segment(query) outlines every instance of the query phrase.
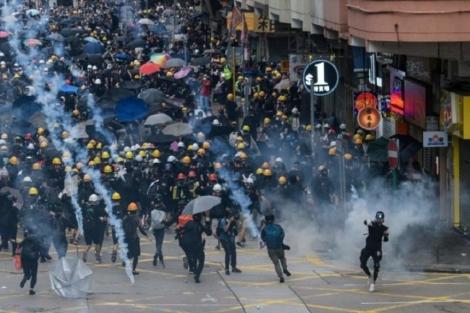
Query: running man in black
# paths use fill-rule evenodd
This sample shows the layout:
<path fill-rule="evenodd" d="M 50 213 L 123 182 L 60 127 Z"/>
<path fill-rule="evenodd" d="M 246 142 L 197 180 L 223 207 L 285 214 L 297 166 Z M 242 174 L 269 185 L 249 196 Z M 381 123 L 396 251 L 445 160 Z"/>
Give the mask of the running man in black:
<path fill-rule="evenodd" d="M 375 291 L 375 283 L 377 279 L 380 267 L 380 262 L 382 258 L 382 240 L 387 243 L 389 236 L 388 227 L 384 225 L 384 213 L 381 211 L 377 211 L 375 221 L 368 223 L 365 220 L 364 223 L 368 228 L 368 236 L 366 239 L 366 245 L 364 249 L 362 249 L 360 257 L 360 265 L 364 272 L 368 275 L 369 279 L 369 291 L 371 292 Z M 374 272 L 372 277 L 369 269 L 367 265 L 368 260 L 372 257 L 374 264 Z"/>

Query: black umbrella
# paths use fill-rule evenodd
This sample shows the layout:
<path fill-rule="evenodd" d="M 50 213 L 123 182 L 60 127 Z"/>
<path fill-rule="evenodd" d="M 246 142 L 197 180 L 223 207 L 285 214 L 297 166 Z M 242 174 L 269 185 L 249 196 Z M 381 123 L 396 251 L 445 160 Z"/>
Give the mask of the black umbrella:
<path fill-rule="evenodd" d="M 57 33 L 53 33 L 51 34 L 46 38 L 52 41 L 60 42 L 64 42 L 65 40 L 64 36 L 60 35 L 62 34 Z"/>
<path fill-rule="evenodd" d="M 64 28 L 64 29 L 60 31 L 60 34 L 65 37 L 67 37 L 72 36 L 76 34 L 80 34 L 85 32 L 85 30 L 78 28 Z"/>
<path fill-rule="evenodd" d="M 193 58 L 190 63 L 193 65 L 199 66 L 203 66 L 209 64 L 210 62 L 210 58 L 208 57 L 202 57 L 198 58 Z"/>
<path fill-rule="evenodd" d="M 143 100 L 147 103 L 150 104 L 159 103 L 168 97 L 166 97 L 166 96 L 161 90 L 153 88 L 149 88 L 149 89 L 144 90 L 140 93 L 138 97 Z"/>
<path fill-rule="evenodd" d="M 145 47 L 146 43 L 146 41 L 142 39 L 136 39 L 132 41 L 127 44 L 127 47 L 132 48 Z"/>
<path fill-rule="evenodd" d="M 92 54 L 85 56 L 84 60 L 85 59 L 89 64 L 95 65 L 99 65 L 103 64 L 103 59 L 102 55 L 98 54 Z"/>
<path fill-rule="evenodd" d="M 128 89 L 122 88 L 112 88 L 109 93 L 111 99 L 116 102 L 124 98 L 126 98 L 134 95 L 134 93 Z"/>
<path fill-rule="evenodd" d="M 140 88 L 142 87 L 142 83 L 139 81 L 134 80 L 132 81 L 125 81 L 122 85 L 121 83 L 121 87 L 127 89 L 131 90 L 135 90 Z"/>

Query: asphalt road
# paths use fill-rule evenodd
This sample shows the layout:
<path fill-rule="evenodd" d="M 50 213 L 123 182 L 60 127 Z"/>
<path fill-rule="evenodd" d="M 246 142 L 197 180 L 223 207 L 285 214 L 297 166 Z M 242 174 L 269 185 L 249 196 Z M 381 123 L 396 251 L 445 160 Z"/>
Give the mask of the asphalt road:
<path fill-rule="evenodd" d="M 48 267 L 50 263 L 41 264 L 35 296 L 27 296 L 28 289 L 21 289 L 18 285 L 22 275 L 14 271 L 10 255 L 0 251 L 0 313 L 25 312 L 68 312 L 72 313 L 107 312 L 165 312 L 169 313 L 230 312 L 296 313 L 315 312 L 401 312 L 425 313 L 444 312 L 449 313 L 470 312 L 470 274 L 446 274 L 391 272 L 384 268 L 377 286 L 377 292 L 371 293 L 367 292 L 366 279 L 354 264 L 341 264 L 304 251 L 297 252 L 307 256 L 295 256 L 293 251 L 288 254 L 288 264 L 293 275 L 283 284 L 279 283 L 265 250 L 260 250 L 256 241 L 249 242 L 246 248 L 238 249 L 239 266 L 244 273 L 226 276 L 222 268 L 223 252 L 214 249 L 215 243 L 212 239 L 206 247 L 206 266 L 200 284 L 196 284 L 182 267 L 182 253 L 173 238 L 172 232 L 165 237 L 166 268 L 152 266 L 154 243 L 142 238 L 143 254 L 138 268 L 140 275 L 136 277 L 136 285 L 131 285 L 119 263 L 110 264 L 110 241 L 106 239 L 103 255 L 103 264 L 95 264 L 93 255 L 89 255 L 89 264 L 94 272 L 94 290 L 87 299 L 79 300 L 61 299 L 51 290 L 48 278 Z M 70 247 L 69 253 L 75 253 L 74 247 Z"/>

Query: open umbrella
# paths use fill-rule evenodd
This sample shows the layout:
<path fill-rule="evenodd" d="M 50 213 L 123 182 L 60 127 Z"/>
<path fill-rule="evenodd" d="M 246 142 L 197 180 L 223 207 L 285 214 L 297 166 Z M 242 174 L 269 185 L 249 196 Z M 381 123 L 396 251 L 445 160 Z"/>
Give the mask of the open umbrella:
<path fill-rule="evenodd" d="M 167 61 L 170 57 L 169 55 L 165 54 L 153 54 L 150 56 L 150 60 L 152 63 L 159 64 L 157 65 L 163 66 Z"/>
<path fill-rule="evenodd" d="M 145 47 L 146 43 L 146 41 L 142 39 L 136 39 L 134 40 L 133 40 L 127 44 L 127 47 L 132 48 Z"/>
<path fill-rule="evenodd" d="M 139 81 L 134 80 L 130 81 L 126 81 L 120 85 L 122 86 L 120 87 L 131 90 L 135 90 L 140 88 L 142 87 L 142 83 Z"/>
<path fill-rule="evenodd" d="M 40 15 L 40 12 L 36 9 L 30 9 L 26 11 L 26 14 L 31 17 L 34 17 Z"/>
<path fill-rule="evenodd" d="M 145 64 L 140 67 L 139 72 L 142 75 L 151 75 L 160 71 L 160 65 L 150 62 Z"/>
<path fill-rule="evenodd" d="M 203 51 L 203 54 L 219 54 L 222 52 L 218 49 L 207 49 Z"/>
<path fill-rule="evenodd" d="M 212 196 L 200 196 L 190 201 L 185 207 L 182 213 L 184 215 L 192 215 L 208 211 L 221 203 L 221 199 L 220 197 Z"/>
<path fill-rule="evenodd" d="M 121 52 L 116 53 L 114 56 L 117 60 L 124 61 L 131 60 L 131 57 L 126 53 L 121 51 Z"/>
<path fill-rule="evenodd" d="M 133 96 L 134 94 L 131 90 L 123 88 L 112 88 L 109 93 L 110 96 L 109 97 L 115 102 L 116 102 L 122 99 Z"/>
<path fill-rule="evenodd" d="M 168 68 L 175 68 L 184 66 L 186 63 L 183 59 L 177 58 L 173 58 L 169 60 L 163 65 L 163 68 L 167 69 Z"/>
<path fill-rule="evenodd" d="M 59 88 L 59 92 L 66 94 L 75 94 L 77 93 L 79 89 L 78 87 L 66 84 L 64 85 L 63 85 Z"/>
<path fill-rule="evenodd" d="M 142 99 L 144 101 L 149 104 L 159 103 L 165 99 L 166 95 L 161 91 L 157 89 L 153 88 L 148 88 L 150 89 L 143 90 L 138 96 L 138 98 Z"/>
<path fill-rule="evenodd" d="M 192 58 L 190 63 L 196 66 L 202 66 L 206 65 L 210 63 L 210 58 L 206 56 L 198 58 Z"/>
<path fill-rule="evenodd" d="M 104 47 L 98 42 L 88 42 L 83 48 L 83 53 L 88 55 L 93 54 L 100 54 L 104 52 Z"/>
<path fill-rule="evenodd" d="M 184 67 L 174 74 L 174 78 L 177 79 L 181 79 L 187 76 L 192 70 L 190 67 Z"/>
<path fill-rule="evenodd" d="M 93 273 L 87 265 L 77 257 L 66 256 L 60 259 L 52 265 L 49 272 L 49 276 L 52 288 L 58 295 L 67 298 L 84 298 L 91 292 L 93 280 Z"/>
<path fill-rule="evenodd" d="M 373 141 L 368 144 L 367 152 L 368 158 L 369 156 L 369 161 L 374 162 L 386 162 L 388 159 L 388 139 L 384 138 L 385 137 L 381 137 Z"/>
<path fill-rule="evenodd" d="M 62 35 L 65 37 L 73 36 L 74 35 L 78 33 L 79 34 L 80 34 L 86 31 L 85 30 L 78 28 L 65 28 L 61 30 L 60 33 Z"/>
<path fill-rule="evenodd" d="M 100 43 L 100 39 L 99 41 L 97 38 L 90 36 L 86 37 L 84 39 L 85 42 L 91 42 Z"/>
<path fill-rule="evenodd" d="M 289 79 L 287 78 L 282 80 L 279 83 L 274 86 L 274 90 L 275 89 L 279 91 L 284 90 L 288 90 L 290 88 L 291 84 Z"/>
<path fill-rule="evenodd" d="M 177 122 L 176 122 L 165 127 L 162 131 L 163 134 L 170 135 L 178 137 L 183 136 L 185 136 L 193 133 L 193 129 L 191 125 L 187 123 Z"/>
<path fill-rule="evenodd" d="M 24 43 L 25 45 L 30 47 L 34 47 L 42 45 L 42 42 L 41 41 L 37 39 L 31 38 L 32 39 L 28 39 L 24 41 Z"/>
<path fill-rule="evenodd" d="M 117 103 L 115 111 L 116 113 L 116 119 L 121 122 L 129 122 L 136 121 L 142 119 L 146 117 L 149 111 L 148 105 L 142 100 L 135 97 L 129 97 L 124 99 L 123 99 Z"/>
<path fill-rule="evenodd" d="M 10 34 L 9 32 L 5 31 L 0 31 L 0 38 L 7 38 Z"/>
<path fill-rule="evenodd" d="M 143 18 L 139 20 L 138 23 L 138 24 L 145 25 L 151 25 L 155 24 L 154 21 L 153 21 L 148 18 Z"/>
<path fill-rule="evenodd" d="M 147 126 L 162 125 L 173 122 L 173 120 L 171 117 L 164 113 L 156 113 L 158 114 L 151 115 L 147 118 L 144 124 L 145 125 Z"/>
<path fill-rule="evenodd" d="M 60 34 L 58 33 L 53 33 L 48 36 L 47 35 L 47 39 L 48 39 L 52 41 L 60 42 L 64 42 L 65 38 Z"/>

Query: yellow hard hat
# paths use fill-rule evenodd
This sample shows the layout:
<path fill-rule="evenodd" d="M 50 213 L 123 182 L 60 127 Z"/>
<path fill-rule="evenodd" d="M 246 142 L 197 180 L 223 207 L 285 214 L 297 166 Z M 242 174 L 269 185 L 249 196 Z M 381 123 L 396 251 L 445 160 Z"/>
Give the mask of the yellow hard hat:
<path fill-rule="evenodd" d="M 67 131 L 63 131 L 61 134 L 61 138 L 64 139 L 65 139 L 69 138 L 69 133 Z"/>
<path fill-rule="evenodd" d="M 72 114 L 74 117 L 78 117 L 80 115 L 80 111 L 76 109 L 75 108 L 72 112 Z"/>
<path fill-rule="evenodd" d="M 354 139 L 354 143 L 358 145 L 363 143 L 362 137 L 357 137 L 359 138 Z"/>
<path fill-rule="evenodd" d="M 121 200 L 121 196 L 118 192 L 114 192 L 112 195 L 112 199 L 113 201 L 117 201 Z"/>
<path fill-rule="evenodd" d="M 270 67 L 266 67 L 265 71 L 268 72 L 266 73 L 272 72 L 272 68 Z"/>
<path fill-rule="evenodd" d="M 305 130 L 307 131 L 311 131 L 312 130 L 312 126 L 313 125 L 310 124 L 306 125 Z"/>
<path fill-rule="evenodd" d="M 85 174 L 83 178 L 84 182 L 91 182 L 92 179 L 90 175 L 89 174 Z"/>
<path fill-rule="evenodd" d="M 281 185 L 285 185 L 287 182 L 287 180 L 285 176 L 280 176 L 278 180 L 279 184 Z"/>
<path fill-rule="evenodd" d="M 365 140 L 367 141 L 371 141 L 375 139 L 375 136 L 372 134 L 368 134 L 365 136 Z"/>
<path fill-rule="evenodd" d="M 352 154 L 350 153 L 345 153 L 344 155 L 344 159 L 347 160 L 351 160 L 352 158 Z"/>
<path fill-rule="evenodd" d="M 233 94 L 231 93 L 230 92 L 227 96 L 227 100 L 232 101 L 234 101 L 235 98 Z"/>
<path fill-rule="evenodd" d="M 259 97 L 262 98 L 265 96 L 265 92 L 264 91 L 260 91 L 259 93 Z"/>
<path fill-rule="evenodd" d="M 161 155 L 160 151 L 157 149 L 156 149 L 152 151 L 152 157 L 157 158 L 159 158 Z"/>
<path fill-rule="evenodd" d="M 147 155 L 146 151 L 142 150 L 140 152 L 139 150 L 139 155 L 143 158 L 145 158 Z"/>
<path fill-rule="evenodd" d="M 103 172 L 107 174 L 113 173 L 113 167 L 112 169 L 111 165 L 106 165 L 105 167 L 104 165 Z"/>
<path fill-rule="evenodd" d="M 37 196 L 38 194 L 38 189 L 36 187 L 33 187 L 29 188 L 28 194 L 31 196 Z"/>
<path fill-rule="evenodd" d="M 246 148 L 245 144 L 242 142 L 241 142 L 237 144 L 237 150 L 242 150 Z"/>
<path fill-rule="evenodd" d="M 272 171 L 269 169 L 264 169 L 263 172 L 263 176 L 269 177 L 272 176 Z"/>
<path fill-rule="evenodd" d="M 336 147 L 333 147 L 328 150 L 328 155 L 331 156 L 335 156 L 336 154 Z"/>
<path fill-rule="evenodd" d="M 202 157 L 203 156 L 205 155 L 205 150 L 202 148 L 201 148 L 197 150 L 197 154 Z"/>
<path fill-rule="evenodd" d="M 357 134 L 354 134 L 352 138 L 353 140 L 354 141 L 359 138 L 360 139 L 362 140 L 362 136 L 360 134 L 356 133 Z"/>
<path fill-rule="evenodd" d="M 110 157 L 110 155 L 108 151 L 103 151 L 101 154 L 101 159 L 109 159 Z"/>
<path fill-rule="evenodd" d="M 204 142 L 203 143 L 202 147 L 206 150 L 208 150 L 210 147 L 210 143 L 206 141 Z"/>
<path fill-rule="evenodd" d="M 9 160 L 9 164 L 16 166 L 18 163 L 18 158 L 17 160 L 16 156 L 12 156 Z"/>
<path fill-rule="evenodd" d="M 242 127 L 242 131 L 245 132 L 250 132 L 250 126 L 249 125 L 245 125 Z"/>
<path fill-rule="evenodd" d="M 262 167 L 262 169 L 269 169 L 270 167 L 270 166 L 269 162 L 263 162 Z"/>
<path fill-rule="evenodd" d="M 131 160 L 135 157 L 134 156 L 132 152 L 133 151 L 127 151 L 125 154 L 126 159 Z"/>
<path fill-rule="evenodd" d="M 240 75 L 240 76 L 237 77 L 238 82 L 239 81 L 243 81 L 244 77 Z"/>
<path fill-rule="evenodd" d="M 282 117 L 283 113 L 282 111 L 277 111 L 276 113 L 276 117 Z"/>
<path fill-rule="evenodd" d="M 46 141 L 41 141 L 39 147 L 43 149 L 48 147 L 48 142 Z"/>
<path fill-rule="evenodd" d="M 41 170 L 41 164 L 38 162 L 36 162 L 32 164 L 32 169 L 35 170 Z"/>
<path fill-rule="evenodd" d="M 43 135 L 45 133 L 45 129 L 41 127 L 40 126 L 37 130 L 37 134 L 39 135 Z"/>
<path fill-rule="evenodd" d="M 262 175 L 263 173 L 263 169 L 262 168 L 258 168 L 256 171 L 257 176 L 258 175 Z"/>
<path fill-rule="evenodd" d="M 245 152 L 241 151 L 239 154 L 240 159 L 242 160 L 246 160 L 248 157 L 248 156 Z"/>
<path fill-rule="evenodd" d="M 263 121 L 264 126 L 266 126 L 270 124 L 271 120 L 270 118 L 266 117 L 265 117 Z"/>
<path fill-rule="evenodd" d="M 102 147 L 102 143 L 101 142 L 97 142 L 95 146 L 96 149 L 100 150 Z"/>
<path fill-rule="evenodd" d="M 170 71 L 169 70 L 166 74 L 167 77 L 173 77 L 173 73 Z"/>
<path fill-rule="evenodd" d="M 90 150 L 94 149 L 95 145 L 90 142 L 87 144 L 87 149 Z"/>
<path fill-rule="evenodd" d="M 182 159 L 182 163 L 185 165 L 189 165 L 191 162 L 191 158 L 188 156 L 184 156 Z"/>
<path fill-rule="evenodd" d="M 54 159 L 53 157 L 52 164 L 55 165 L 60 165 L 62 164 L 62 160 L 61 162 L 60 158 L 56 157 Z"/>
<path fill-rule="evenodd" d="M 219 59 L 220 63 L 224 63 L 222 64 L 226 63 L 226 59 L 227 58 L 223 57 L 221 59 L 220 57 L 220 61 Z"/>
<path fill-rule="evenodd" d="M 278 97 L 278 101 L 283 102 L 287 101 L 287 97 L 283 95 L 282 95 Z"/>
<path fill-rule="evenodd" d="M 254 97 L 255 99 L 259 97 L 259 93 L 257 92 L 256 91 L 253 95 L 253 99 Z"/>
<path fill-rule="evenodd" d="M 101 164 L 101 160 L 100 157 L 97 156 L 93 159 L 94 165 L 98 165 Z"/>

